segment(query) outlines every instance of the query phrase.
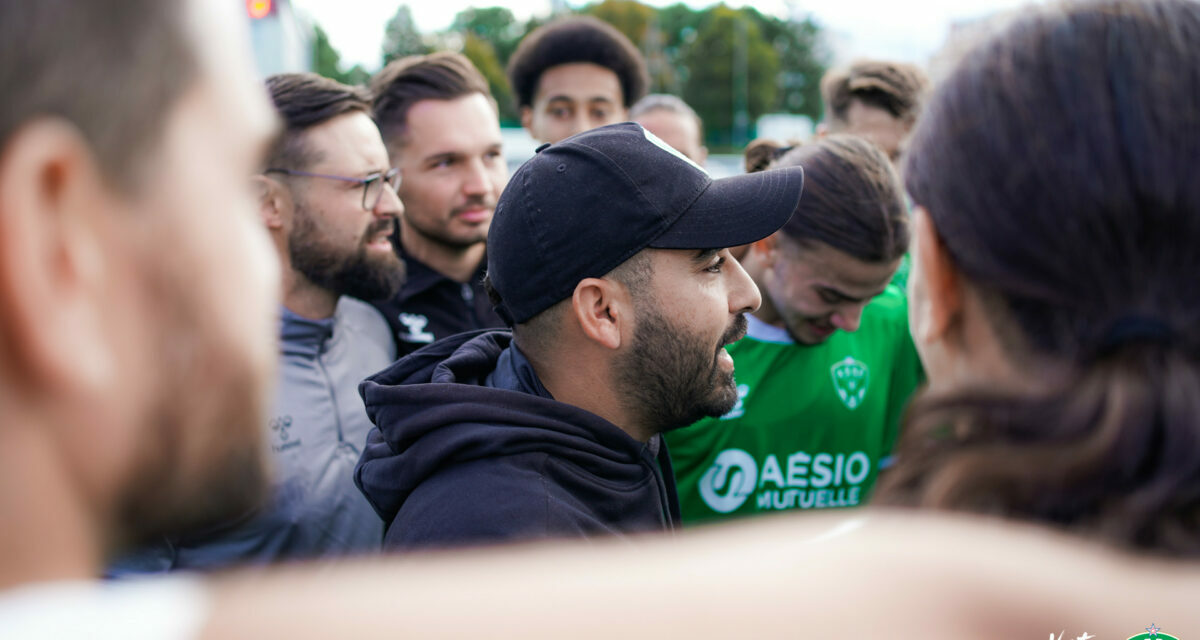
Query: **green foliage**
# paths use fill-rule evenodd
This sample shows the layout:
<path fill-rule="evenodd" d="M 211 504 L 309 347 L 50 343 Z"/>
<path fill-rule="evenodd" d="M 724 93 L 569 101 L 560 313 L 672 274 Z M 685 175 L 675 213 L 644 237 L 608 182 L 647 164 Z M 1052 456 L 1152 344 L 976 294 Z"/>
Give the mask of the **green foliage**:
<path fill-rule="evenodd" d="M 484 8 L 469 8 L 456 14 L 450 30 L 464 35 L 469 32 L 490 45 L 498 62 L 506 62 L 525 33 L 524 29 L 516 21 L 511 11 L 502 7 L 488 7 Z"/>
<path fill-rule="evenodd" d="M 478 36 L 472 31 L 468 30 L 465 34 L 462 53 L 476 66 L 488 82 L 490 90 L 498 105 L 501 121 L 506 124 L 519 126 L 519 116 L 516 111 L 514 101 L 508 81 L 503 68 L 497 58 L 496 53 L 491 43 Z"/>
<path fill-rule="evenodd" d="M 780 68 L 777 80 L 778 92 L 775 102 L 768 110 L 773 113 L 795 113 L 809 116 L 814 122 L 820 120 L 822 109 L 819 83 L 829 63 L 820 46 L 820 29 L 809 18 L 802 21 L 786 22 L 764 15 L 753 9 L 745 9 L 746 14 L 759 26 L 763 40 L 773 46 L 779 56 Z"/>
<path fill-rule="evenodd" d="M 583 13 L 596 17 L 612 25 L 627 37 L 642 51 L 646 51 L 647 38 L 656 18 L 656 11 L 651 7 L 640 3 L 635 0 L 604 0 L 598 4 L 589 5 L 583 9 Z"/>
<path fill-rule="evenodd" d="M 628 36 L 645 55 L 651 78 L 651 91 L 681 95 L 704 120 L 708 145 L 714 150 L 739 150 L 753 134 L 753 122 L 764 113 L 790 113 L 806 115 L 815 121 L 821 117 L 819 82 L 829 63 L 821 45 L 821 29 L 809 19 L 785 21 L 750 8 L 735 10 L 722 4 L 696 11 L 681 2 L 658 10 L 634 0 L 602 0 L 583 7 L 579 12 L 603 19 Z M 442 41 L 461 43 L 461 51 L 482 71 L 500 107 L 502 121 L 515 124 L 517 117 L 504 69 L 523 36 L 550 20 L 548 16 L 535 16 L 522 25 L 505 6 L 472 7 L 458 13 Z M 431 51 L 425 42 L 432 42 L 417 31 L 408 6 L 401 4 L 386 26 L 382 61 Z M 358 67 L 342 72 L 338 56 L 319 27 L 314 45 L 314 62 L 318 72 L 347 83 L 365 83 L 368 74 Z"/>
<path fill-rule="evenodd" d="M 695 109 L 705 122 L 709 146 L 742 148 L 753 134 L 748 126 L 774 106 L 777 93 L 776 80 L 779 69 L 779 53 L 765 41 L 757 23 L 744 12 L 719 5 L 709 10 L 707 17 L 697 30 L 695 39 L 684 52 L 682 62 L 689 70 L 682 97 Z"/>
<path fill-rule="evenodd" d="M 325 32 L 319 25 L 314 25 L 313 52 L 313 71 L 321 75 L 345 84 L 354 85 L 365 85 L 371 76 L 360 65 L 356 65 L 347 71 L 341 71 L 341 65 L 340 54 L 332 47 Z"/>
<path fill-rule="evenodd" d="M 406 4 L 401 4 L 393 17 L 386 23 L 382 48 L 382 61 L 384 65 L 395 59 L 411 55 L 429 53 L 430 49 L 426 45 L 412 18 L 411 11 Z"/>

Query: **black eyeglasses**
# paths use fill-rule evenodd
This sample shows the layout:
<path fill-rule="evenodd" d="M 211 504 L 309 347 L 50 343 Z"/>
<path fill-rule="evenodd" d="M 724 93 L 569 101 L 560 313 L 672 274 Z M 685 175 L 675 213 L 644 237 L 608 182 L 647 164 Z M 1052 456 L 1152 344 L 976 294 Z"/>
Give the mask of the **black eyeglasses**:
<path fill-rule="evenodd" d="M 267 168 L 264 173 L 280 173 L 291 176 L 322 178 L 361 184 L 363 188 L 362 207 L 368 211 L 374 210 L 382 197 L 384 185 L 390 186 L 393 192 L 397 194 L 401 181 L 399 168 L 393 168 L 384 173 L 373 173 L 364 178 L 357 178 L 334 175 L 313 173 L 303 171 L 280 168 Z"/>

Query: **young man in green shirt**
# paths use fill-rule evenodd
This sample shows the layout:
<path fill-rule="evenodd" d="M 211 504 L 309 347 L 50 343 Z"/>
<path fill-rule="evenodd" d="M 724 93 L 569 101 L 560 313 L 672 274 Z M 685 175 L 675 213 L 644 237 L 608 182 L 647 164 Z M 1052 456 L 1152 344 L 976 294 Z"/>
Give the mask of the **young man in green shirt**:
<path fill-rule="evenodd" d="M 835 135 L 788 152 L 771 166 L 804 166 L 807 175 L 806 196 L 791 220 L 778 233 L 755 244 L 742 261 L 762 291 L 763 305 L 750 319 L 747 337 L 727 349 L 735 362 L 739 402 L 729 413 L 668 434 L 685 523 L 792 509 L 847 507 L 864 504 L 896 441 L 900 417 L 922 374 L 908 327 L 906 298 L 897 286 L 890 284 L 908 244 L 907 215 L 898 180 L 884 153 L 858 137 Z"/>

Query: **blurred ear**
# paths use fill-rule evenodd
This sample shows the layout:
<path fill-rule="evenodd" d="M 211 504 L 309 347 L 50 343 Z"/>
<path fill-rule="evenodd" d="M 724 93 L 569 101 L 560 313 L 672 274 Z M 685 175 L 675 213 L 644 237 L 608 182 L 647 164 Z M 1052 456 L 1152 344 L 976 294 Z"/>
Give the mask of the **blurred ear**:
<path fill-rule="evenodd" d="M 820 139 L 826 137 L 830 132 L 828 124 L 825 122 L 821 122 L 816 126 L 815 133 L 815 138 Z"/>
<path fill-rule="evenodd" d="M 576 286 L 572 299 L 572 310 L 584 334 L 599 345 L 614 350 L 620 348 L 623 338 L 631 334 L 633 317 L 633 301 L 627 289 L 617 281 L 604 278 L 588 278 L 583 280 Z"/>
<path fill-rule="evenodd" d="M 923 282 L 912 285 L 923 287 L 926 299 L 925 304 L 917 305 L 922 316 L 917 326 L 921 327 L 921 335 L 914 337 L 925 344 L 942 340 L 961 318 L 964 302 L 963 281 L 958 270 L 936 230 L 926 210 L 918 206 L 913 209 L 911 220 L 914 241 L 912 251 L 915 270 Z"/>
<path fill-rule="evenodd" d="M 520 109 L 520 120 L 522 127 L 526 129 L 533 136 L 532 125 L 532 108 L 529 106 L 522 106 Z"/>
<path fill-rule="evenodd" d="M 774 233 L 751 244 L 746 256 L 746 258 L 754 261 L 762 267 L 768 267 L 773 266 L 778 257 L 778 241 Z"/>
<path fill-rule="evenodd" d="M 259 198 L 259 209 L 260 217 L 264 225 L 268 230 L 275 231 L 283 228 L 285 217 L 290 217 L 292 202 L 288 191 L 281 182 L 266 175 L 257 175 L 252 178 L 256 193 Z"/>
<path fill-rule="evenodd" d="M 108 261 L 122 250 L 108 245 L 123 240 L 112 226 L 117 215 L 113 191 L 104 182 L 86 141 L 73 125 L 55 118 L 44 118 L 25 124 L 10 137 L 0 156 L 0 362 L 12 382 L 33 391 L 56 393 L 67 387 L 103 385 L 111 381 L 115 359 L 105 331 L 106 286 L 114 268 Z"/>

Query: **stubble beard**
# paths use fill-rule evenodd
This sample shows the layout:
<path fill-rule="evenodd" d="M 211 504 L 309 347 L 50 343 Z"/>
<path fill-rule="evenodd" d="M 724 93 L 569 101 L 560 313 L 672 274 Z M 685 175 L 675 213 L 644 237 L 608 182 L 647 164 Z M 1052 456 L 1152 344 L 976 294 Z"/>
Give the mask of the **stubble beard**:
<path fill-rule="evenodd" d="M 153 291 L 167 304 L 160 305 L 160 334 L 152 337 L 158 346 L 159 375 L 151 406 L 146 410 L 133 468 L 120 494 L 116 510 L 114 546 L 118 549 L 134 547 L 229 522 L 257 510 L 269 496 L 270 476 L 265 437 L 266 405 L 273 363 L 261 362 L 232 343 L 206 321 L 214 311 L 187 295 L 192 291 L 182 279 L 160 274 L 151 275 Z M 275 338 L 268 333 L 260 338 L 271 343 Z"/>
<path fill-rule="evenodd" d="M 617 388 L 624 398 L 627 411 L 656 434 L 688 426 L 705 417 L 717 417 L 730 411 L 737 403 L 737 392 L 732 372 L 723 371 L 718 364 L 719 350 L 744 335 L 746 328 L 745 315 L 738 315 L 717 345 L 693 335 L 686 334 L 647 304 L 646 310 L 641 314 L 633 336 L 632 349 L 616 364 Z"/>

